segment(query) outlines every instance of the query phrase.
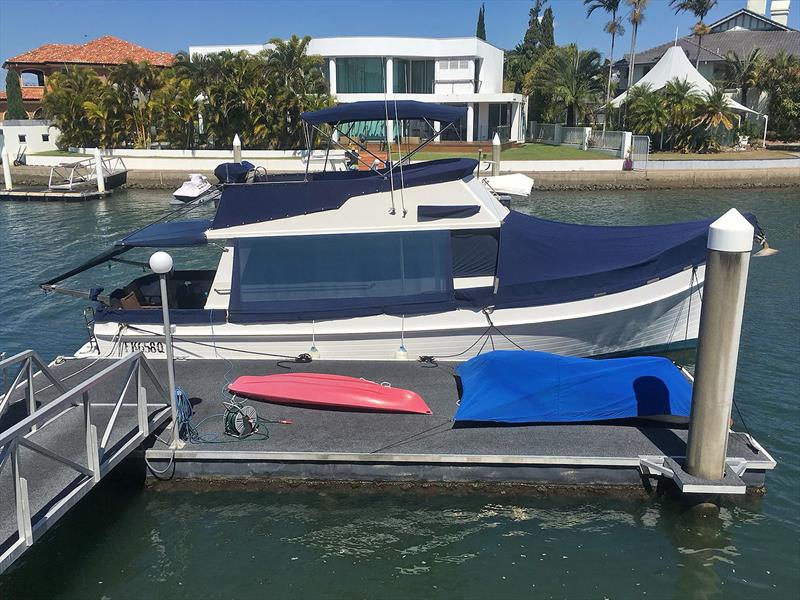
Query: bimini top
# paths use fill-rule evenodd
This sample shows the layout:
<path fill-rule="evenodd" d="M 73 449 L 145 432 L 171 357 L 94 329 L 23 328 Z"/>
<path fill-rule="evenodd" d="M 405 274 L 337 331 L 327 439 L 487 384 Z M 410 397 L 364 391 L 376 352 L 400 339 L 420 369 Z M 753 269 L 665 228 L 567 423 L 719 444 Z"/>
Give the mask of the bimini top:
<path fill-rule="evenodd" d="M 311 125 L 345 123 L 350 122 L 419 119 L 426 119 L 447 123 L 452 123 L 466 116 L 467 108 L 463 106 L 453 106 L 409 100 L 389 100 L 385 101 L 364 101 L 339 104 L 329 108 L 301 113 L 301 118 Z"/>

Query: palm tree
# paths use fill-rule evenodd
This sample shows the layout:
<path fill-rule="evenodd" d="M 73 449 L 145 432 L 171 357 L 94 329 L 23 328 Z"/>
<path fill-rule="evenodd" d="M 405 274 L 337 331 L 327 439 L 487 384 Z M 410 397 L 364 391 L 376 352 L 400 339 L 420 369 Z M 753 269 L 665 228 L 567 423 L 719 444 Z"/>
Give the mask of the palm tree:
<path fill-rule="evenodd" d="M 758 84 L 758 77 L 762 69 L 761 64 L 763 59 L 763 55 L 760 48 L 753 48 L 748 55 L 741 59 L 735 51 L 728 53 L 725 58 L 725 85 L 732 87 L 736 87 L 740 89 L 740 103 L 746 106 L 749 89 Z"/>
<path fill-rule="evenodd" d="M 552 95 L 555 102 L 567 110 L 567 125 L 576 125 L 588 105 L 597 100 L 602 91 L 602 61 L 599 53 L 594 50 L 579 51 L 575 44 L 563 47 L 555 47 L 549 50 L 525 78 L 525 92 L 529 93 L 538 88 Z"/>
<path fill-rule="evenodd" d="M 634 133 L 640 134 L 657 135 L 661 134 L 660 148 L 663 148 L 663 133 L 669 122 L 669 114 L 662 95 L 652 90 L 649 84 L 632 87 L 625 101 L 629 106 L 628 113 L 629 122 Z"/>
<path fill-rule="evenodd" d="M 702 46 L 702 37 L 711 31 L 703 22 L 703 18 L 716 6 L 718 0 L 670 0 L 670 6 L 675 9 L 675 13 L 686 12 L 691 12 L 698 20 L 693 29 L 693 33 L 698 39 L 697 45 L 698 45 L 695 68 L 699 67 L 700 54 Z"/>
<path fill-rule="evenodd" d="M 714 91 L 706 94 L 698 106 L 695 122 L 698 126 L 705 126 L 706 130 L 711 130 L 723 127 L 727 130 L 732 129 L 735 118 L 735 114 L 730 107 L 728 99 L 725 95 L 724 90 L 717 87 Z"/>
<path fill-rule="evenodd" d="M 611 89 L 613 62 L 616 35 L 624 35 L 624 27 L 621 21 L 617 16 L 621 0 L 584 0 L 584 3 L 587 7 L 587 18 L 596 10 L 600 9 L 611 15 L 611 19 L 604 25 L 604 31 L 611 35 L 611 48 L 609 58 L 609 65 L 606 96 L 606 105 L 611 101 Z M 605 130 L 605 120 L 604 122 L 604 132 Z"/>
<path fill-rule="evenodd" d="M 99 143 L 100 132 L 98 126 L 88 118 L 84 105 L 87 101 L 97 101 L 102 93 L 103 83 L 92 69 L 81 67 L 68 67 L 65 71 L 52 74 L 48 79 L 43 99 L 43 105 L 46 116 L 62 131 L 58 141 L 59 147 L 86 147 Z"/>
<path fill-rule="evenodd" d="M 109 78 L 110 83 L 115 86 L 121 97 L 122 103 L 128 110 L 127 116 L 134 134 L 134 143 L 136 147 L 145 148 L 150 145 L 151 137 L 150 129 L 153 123 L 153 107 L 151 103 L 152 93 L 160 87 L 158 72 L 152 65 L 145 61 L 138 63 L 131 61 L 126 61 L 110 71 Z"/>
<path fill-rule="evenodd" d="M 633 79 L 635 60 L 635 53 L 638 29 L 644 18 L 644 10 L 647 6 L 648 0 L 627 0 L 628 4 L 632 7 L 628 17 L 629 22 L 632 26 L 631 46 L 630 49 L 628 73 L 628 86 L 629 88 L 634 84 Z"/>
<path fill-rule="evenodd" d="M 668 115 L 668 121 L 671 132 L 668 138 L 672 143 L 673 149 L 679 139 L 685 139 L 685 133 L 692 128 L 698 105 L 702 101 L 702 97 L 694 85 L 686 79 L 681 80 L 676 78 L 669 81 L 660 92 L 665 104 Z"/>

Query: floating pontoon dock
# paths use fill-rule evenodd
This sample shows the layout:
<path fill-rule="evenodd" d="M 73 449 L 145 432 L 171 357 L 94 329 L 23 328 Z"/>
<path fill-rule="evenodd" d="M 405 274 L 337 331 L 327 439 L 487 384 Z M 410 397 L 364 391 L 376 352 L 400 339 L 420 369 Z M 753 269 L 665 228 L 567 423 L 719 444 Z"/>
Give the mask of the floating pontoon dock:
<path fill-rule="evenodd" d="M 238 441 L 224 435 L 222 416 L 214 416 L 199 427 L 207 443 L 188 443 L 177 449 L 170 448 L 171 428 L 157 441 L 149 433 L 170 418 L 165 392 L 166 361 L 145 360 L 139 352 L 118 360 L 66 359 L 34 376 L 34 401 L 27 395 L 26 374 L 37 366 L 22 354 L 5 361 L 10 370 L 14 358 L 22 373 L 5 406 L 0 402 L 0 563 L 1 572 L 88 491 L 114 465 L 144 442 L 151 476 L 162 478 L 252 478 L 326 480 L 330 481 L 479 482 L 568 486 L 587 491 L 597 487 L 644 488 L 670 478 L 683 493 L 736 494 L 763 487 L 766 473 L 776 462 L 757 442 L 744 433 L 730 432 L 725 480 L 711 483 L 686 476 L 680 465 L 686 456 L 687 427 L 640 421 L 600 423 L 505 426 L 453 426 L 458 396 L 452 365 L 445 363 L 346 361 L 212 360 L 177 361 L 175 377 L 194 405 L 193 423 L 224 412 L 226 383 L 239 376 L 293 372 L 323 372 L 354 376 L 416 390 L 431 407 L 433 415 L 383 414 L 290 407 L 245 400 L 266 420 L 292 420 L 292 424 L 268 424 L 269 438 Z M 32 402 L 37 407 L 27 418 Z"/>
<path fill-rule="evenodd" d="M 93 200 L 105 198 L 113 194 L 113 189 L 100 192 L 96 189 L 89 188 L 78 190 L 52 190 L 48 188 L 38 187 L 18 187 L 10 191 L 6 190 L 0 190 L 0 200 L 17 201 L 62 201 L 75 202 Z"/>

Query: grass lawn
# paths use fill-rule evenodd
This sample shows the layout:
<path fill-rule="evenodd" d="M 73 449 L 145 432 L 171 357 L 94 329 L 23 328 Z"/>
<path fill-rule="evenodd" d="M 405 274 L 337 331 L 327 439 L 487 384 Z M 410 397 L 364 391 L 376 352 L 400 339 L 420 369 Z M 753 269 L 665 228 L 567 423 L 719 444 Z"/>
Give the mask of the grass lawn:
<path fill-rule="evenodd" d="M 508 160 L 572 160 L 615 159 L 612 155 L 594 151 L 585 151 L 569 146 L 555 146 L 544 144 L 530 143 L 522 146 L 508 149 L 501 153 L 501 159 Z M 477 158 L 477 150 L 470 149 L 469 151 L 457 152 L 422 152 L 415 154 L 413 160 L 430 160 L 455 157 L 466 157 Z M 486 160 L 491 158 L 491 144 L 487 141 L 487 146 L 484 150 L 483 156 Z"/>
<path fill-rule="evenodd" d="M 86 154 L 74 153 L 68 151 L 58 150 L 49 150 L 51 151 L 46 151 L 34 153 L 30 154 L 33 156 L 47 156 L 70 157 L 83 157 L 90 156 Z"/>
<path fill-rule="evenodd" d="M 753 151 L 729 152 L 699 154 L 695 153 L 655 152 L 650 155 L 650 160 L 740 160 L 765 160 L 776 159 L 797 158 L 798 154 L 792 154 L 784 151 L 772 150 L 755 150 Z"/>

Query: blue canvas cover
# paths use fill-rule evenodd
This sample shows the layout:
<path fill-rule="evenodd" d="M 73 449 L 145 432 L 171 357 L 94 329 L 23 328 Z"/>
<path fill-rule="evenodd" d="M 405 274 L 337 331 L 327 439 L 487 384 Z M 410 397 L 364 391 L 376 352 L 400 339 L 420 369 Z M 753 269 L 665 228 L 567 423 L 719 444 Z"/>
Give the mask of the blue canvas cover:
<path fill-rule="evenodd" d="M 461 380 L 463 391 L 455 421 L 466 421 L 506 423 L 581 422 L 667 415 L 689 417 L 692 386 L 679 369 L 669 359 L 658 357 L 637 357 L 600 360 L 559 356 L 536 351 L 493 351 L 476 357 L 459 366 L 456 371 Z"/>
<path fill-rule="evenodd" d="M 205 233 L 211 226 L 211 221 L 204 219 L 192 219 L 183 221 L 172 221 L 155 223 L 145 227 L 129 235 L 116 243 L 116 247 L 182 247 L 207 244 Z"/>
<path fill-rule="evenodd" d="M 425 119 L 447 123 L 455 122 L 466 115 L 467 110 L 466 106 L 454 106 L 409 100 L 373 100 L 339 104 L 329 108 L 301 113 L 301 118 L 308 123 L 314 125 L 326 123 L 332 124 L 349 122 L 394 120 Z"/>
<path fill-rule="evenodd" d="M 497 307 L 534 306 L 572 301 L 636 288 L 658 278 L 664 278 L 705 262 L 708 228 L 716 217 L 698 221 L 646 226 L 594 226 L 550 221 L 511 211 L 502 222 L 497 274 L 500 283 L 493 304 Z M 746 218 L 755 225 L 755 216 L 747 212 Z"/>

